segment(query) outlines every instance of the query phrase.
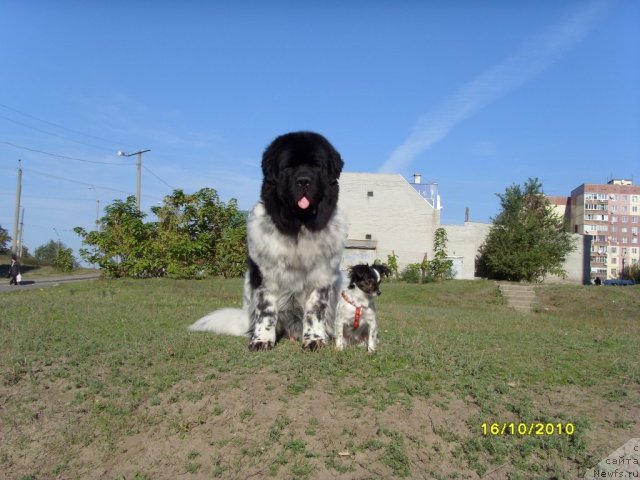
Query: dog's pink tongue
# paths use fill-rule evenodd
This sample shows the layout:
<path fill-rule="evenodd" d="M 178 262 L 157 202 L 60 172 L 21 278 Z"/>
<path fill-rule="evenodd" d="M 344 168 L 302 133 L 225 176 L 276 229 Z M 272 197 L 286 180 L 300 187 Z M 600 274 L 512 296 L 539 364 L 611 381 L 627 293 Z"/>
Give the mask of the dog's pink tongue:
<path fill-rule="evenodd" d="M 310 204 L 309 200 L 305 197 L 304 196 L 299 200 L 298 204 L 299 208 L 303 209 L 307 209 L 308 208 Z"/>

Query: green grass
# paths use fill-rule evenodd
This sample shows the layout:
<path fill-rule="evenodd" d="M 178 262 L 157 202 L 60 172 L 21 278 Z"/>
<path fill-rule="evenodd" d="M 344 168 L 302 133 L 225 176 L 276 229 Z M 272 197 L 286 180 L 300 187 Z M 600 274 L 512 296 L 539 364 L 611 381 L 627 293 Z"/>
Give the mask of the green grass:
<path fill-rule="evenodd" d="M 574 478 L 630 438 L 639 436 L 640 383 L 639 350 L 640 288 L 538 286 L 538 308 L 533 314 L 519 314 L 506 307 L 494 283 L 457 281 L 424 285 L 388 283 L 378 302 L 381 347 L 374 356 L 354 347 L 338 354 L 332 347 L 311 353 L 288 341 L 267 352 L 248 353 L 245 339 L 187 332 L 186 326 L 212 309 L 240 304 L 241 280 L 180 281 L 166 280 L 105 280 L 0 295 L 0 470 L 9 472 L 9 478 L 77 477 L 101 464 L 114 465 L 111 478 L 155 478 L 169 476 L 314 478 L 318 475 L 409 478 L 424 472 L 430 478 L 467 478 L 496 470 L 512 478 Z M 573 423 L 575 435 L 481 435 L 482 423 Z M 162 451 L 162 445 L 172 445 L 171 452 Z"/>

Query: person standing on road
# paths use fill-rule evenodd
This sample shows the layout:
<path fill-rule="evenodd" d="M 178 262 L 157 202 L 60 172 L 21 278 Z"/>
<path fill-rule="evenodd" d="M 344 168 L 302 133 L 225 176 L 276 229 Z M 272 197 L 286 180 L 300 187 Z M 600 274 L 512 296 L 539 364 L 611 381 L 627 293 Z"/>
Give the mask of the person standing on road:
<path fill-rule="evenodd" d="M 15 253 L 11 255 L 11 265 L 9 270 L 9 274 L 8 276 L 10 279 L 9 285 L 19 285 L 20 281 L 20 265 L 18 261 Z"/>

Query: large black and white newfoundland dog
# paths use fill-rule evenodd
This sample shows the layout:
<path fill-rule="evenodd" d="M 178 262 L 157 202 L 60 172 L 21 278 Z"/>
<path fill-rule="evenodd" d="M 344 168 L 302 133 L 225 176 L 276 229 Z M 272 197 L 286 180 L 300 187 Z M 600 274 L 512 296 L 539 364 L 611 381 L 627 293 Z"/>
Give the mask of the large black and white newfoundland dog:
<path fill-rule="evenodd" d="M 261 197 L 248 218 L 247 237 L 249 258 L 244 290 L 242 309 L 222 309 L 203 317 L 189 328 L 194 331 L 206 331 L 234 335 L 248 335 L 250 350 L 270 349 L 281 337 L 301 340 L 305 348 L 314 350 L 326 343 L 333 337 L 333 321 L 341 279 L 339 267 L 347 234 L 347 221 L 337 209 L 339 189 L 338 180 L 344 164 L 339 154 L 323 136 L 310 132 L 294 132 L 277 137 L 265 150 L 262 160 L 263 179 Z"/>

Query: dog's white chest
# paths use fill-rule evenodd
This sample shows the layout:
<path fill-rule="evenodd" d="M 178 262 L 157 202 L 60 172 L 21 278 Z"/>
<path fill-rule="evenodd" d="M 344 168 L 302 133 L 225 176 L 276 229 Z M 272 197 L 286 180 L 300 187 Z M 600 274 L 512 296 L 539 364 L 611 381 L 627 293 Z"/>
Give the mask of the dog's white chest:
<path fill-rule="evenodd" d="M 346 221 L 338 211 L 325 228 L 317 232 L 310 231 L 303 227 L 297 237 L 282 234 L 276 227 L 261 203 L 257 203 L 248 221 L 248 242 L 249 256 L 259 266 L 264 283 L 278 290 L 301 291 L 311 288 L 326 286 L 337 274 L 346 236 Z"/>

